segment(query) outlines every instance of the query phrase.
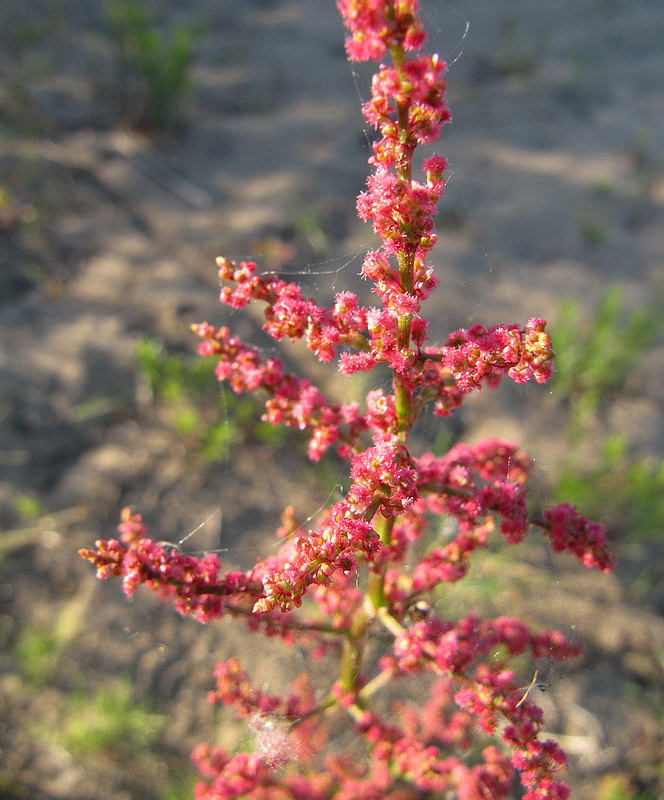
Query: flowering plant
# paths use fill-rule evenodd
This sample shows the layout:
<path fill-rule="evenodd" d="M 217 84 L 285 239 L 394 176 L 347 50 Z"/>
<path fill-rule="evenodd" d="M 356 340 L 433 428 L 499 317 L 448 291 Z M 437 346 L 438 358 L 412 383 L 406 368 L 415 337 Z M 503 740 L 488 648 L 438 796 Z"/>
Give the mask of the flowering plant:
<path fill-rule="evenodd" d="M 436 588 L 465 577 L 475 552 L 496 532 L 515 545 L 535 528 L 550 539 L 554 551 L 572 551 L 587 567 L 612 568 L 604 529 L 563 504 L 531 519 L 526 506 L 529 458 L 514 445 L 493 439 L 472 446 L 457 444 L 445 455 L 415 454 L 408 443 L 413 424 L 427 406 L 438 416 L 450 416 L 472 390 L 496 386 L 506 374 L 516 382 L 545 381 L 552 375 L 554 351 L 543 320 L 454 331 L 442 346 L 429 345 L 422 305 L 437 283 L 426 258 L 436 241 L 432 217 L 444 187 L 445 160 L 436 154 L 423 161 L 420 180 L 413 175 L 415 149 L 436 140 L 449 115 L 445 100 L 444 62 L 420 51 L 426 40 L 416 0 L 337 0 L 349 34 L 345 45 L 350 60 L 392 60 L 377 70 L 363 115 L 381 136 L 373 145 L 372 173 L 357 203 L 359 217 L 372 223 L 381 245 L 365 257 L 361 271 L 381 302 L 365 308 L 352 292 L 340 292 L 331 308 L 323 308 L 274 274 L 259 276 L 255 263 L 218 259 L 222 302 L 239 309 L 254 300 L 265 303 L 265 330 L 276 339 L 302 340 L 323 363 L 337 359 L 341 375 L 370 371 L 384 363 L 392 374 L 392 391 L 370 390 L 363 409 L 356 403 L 336 404 L 311 382 L 286 371 L 278 358 L 267 358 L 222 327 L 195 325 L 202 354 L 218 356 L 217 376 L 238 392 L 264 390 L 266 421 L 309 431 L 308 457 L 315 462 L 333 445 L 349 467 L 349 487 L 343 499 L 330 506 L 310 531 L 298 525 L 293 508 L 286 508 L 277 534 L 284 540 L 280 551 L 246 571 L 224 571 L 216 554 L 198 558 L 148 538 L 140 515 L 124 510 L 118 540 L 101 541 L 80 553 L 96 565 L 99 578 L 120 577 L 127 596 L 143 585 L 203 623 L 226 616 L 243 618 L 251 631 L 311 647 L 317 656 L 338 658 L 337 678 L 324 697 L 316 697 L 306 678 L 297 678 L 287 698 L 268 695 L 252 684 L 246 670 L 234 658 L 218 665 L 212 701 L 233 705 L 239 717 L 248 719 L 256 735 L 256 752 L 231 754 L 220 748 L 202 745 L 193 756 L 204 779 L 196 788 L 198 800 L 238 798 L 275 800 L 432 797 L 495 800 L 510 797 L 513 778 L 518 772 L 527 800 L 566 799 L 569 787 L 555 779 L 566 758 L 556 743 L 539 739 L 543 715 L 509 670 L 510 658 L 525 653 L 535 658 L 566 659 L 579 651 L 557 631 L 533 631 L 517 618 L 481 619 L 475 614 L 451 620 L 436 606 Z M 364 758 L 352 757 L 347 747 L 336 750 L 326 731 L 333 711 L 348 721 Z M 428 695 L 416 704 L 384 701 L 390 686 L 416 674 Z M 455 523 L 446 544 L 436 543 L 431 521 L 439 514 Z"/>

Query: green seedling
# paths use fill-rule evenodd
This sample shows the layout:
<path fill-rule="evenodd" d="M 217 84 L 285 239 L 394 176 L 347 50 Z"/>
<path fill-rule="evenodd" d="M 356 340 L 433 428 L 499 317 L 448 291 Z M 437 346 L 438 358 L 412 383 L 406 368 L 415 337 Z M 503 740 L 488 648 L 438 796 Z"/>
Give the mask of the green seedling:
<path fill-rule="evenodd" d="M 636 134 L 628 151 L 628 156 L 631 163 L 632 171 L 631 189 L 634 196 L 643 199 L 651 199 L 653 191 L 660 168 L 652 147 L 654 136 L 653 130 L 649 128 L 642 128 Z"/>
<path fill-rule="evenodd" d="M 27 681 L 36 686 L 43 686 L 50 680 L 57 668 L 59 660 L 69 644 L 80 631 L 84 623 L 84 618 L 93 589 L 94 583 L 88 583 L 76 596 L 62 606 L 55 616 L 48 621 L 48 625 L 27 626 L 22 629 L 13 648 L 13 654 L 17 661 L 20 672 Z"/>
<path fill-rule="evenodd" d="M 609 233 L 607 227 L 602 221 L 584 212 L 579 218 L 578 223 L 580 233 L 584 243 L 592 247 L 597 247 L 605 243 L 609 237 Z"/>
<path fill-rule="evenodd" d="M 179 774 L 172 777 L 164 793 L 163 800 L 190 800 L 194 796 L 196 783 L 198 782 L 196 778 L 192 776 Z"/>
<path fill-rule="evenodd" d="M 34 520 L 40 517 L 44 512 L 43 503 L 37 498 L 23 494 L 16 494 L 13 499 L 14 508 L 19 515 L 25 518 Z"/>
<path fill-rule="evenodd" d="M 592 469 L 579 469 L 572 461 L 565 466 L 556 488 L 557 498 L 565 497 L 588 513 L 601 513 L 617 532 L 632 541 L 649 542 L 661 541 L 664 531 L 664 461 L 656 461 L 648 458 L 634 459 L 628 454 L 628 442 L 623 436 L 613 436 L 604 443 L 600 465 Z"/>
<path fill-rule="evenodd" d="M 535 68 L 537 48 L 530 48 L 526 46 L 523 33 L 516 16 L 508 15 L 502 20 L 501 31 L 503 42 L 503 48 L 506 54 L 500 65 L 500 71 L 504 77 L 526 77 L 532 74 Z"/>
<path fill-rule="evenodd" d="M 595 464 L 588 466 L 581 457 L 589 422 L 598 420 L 609 402 L 625 392 L 629 377 L 664 330 L 664 324 L 655 306 L 638 308 L 629 315 L 625 314 L 619 288 L 615 287 L 605 291 L 594 316 L 584 318 L 579 304 L 568 300 L 562 305 L 559 323 L 553 335 L 558 370 L 554 378 L 558 393 L 566 399 L 570 415 L 567 437 L 570 446 L 568 458 L 560 476 L 554 494 L 558 499 L 565 498 L 590 514 L 597 514 L 610 523 L 615 534 L 628 541 L 658 541 L 664 532 L 664 462 L 651 458 L 630 455 L 630 443 L 626 437 L 619 435 L 608 436 L 598 448 L 599 456 Z"/>
<path fill-rule="evenodd" d="M 130 683 L 125 680 L 116 680 L 102 686 L 93 693 L 81 692 L 72 696 L 69 701 L 70 708 L 62 734 L 63 744 L 67 750 L 76 753 L 109 750 L 124 754 L 132 753 L 136 748 L 145 749 L 157 741 L 163 731 L 165 718 L 150 711 L 146 706 L 137 703 L 132 696 Z"/>
<path fill-rule="evenodd" d="M 163 410 L 169 422 L 178 433 L 192 442 L 194 447 L 206 461 L 214 461 L 225 457 L 234 445 L 251 442 L 280 446 L 285 440 L 284 429 L 259 420 L 260 414 L 259 405 L 253 396 L 237 395 L 218 382 L 214 373 L 215 359 L 196 357 L 188 358 L 175 354 L 167 354 L 160 343 L 146 338 L 139 343 L 137 354 L 139 379 L 151 403 Z"/>
<path fill-rule="evenodd" d="M 31 684 L 37 687 L 41 687 L 45 685 L 53 673 L 61 650 L 57 637 L 53 631 L 49 630 L 42 631 L 32 628 L 27 628 L 22 631 L 20 636 L 14 647 L 13 653 L 18 662 L 20 671 L 24 678 Z"/>
<path fill-rule="evenodd" d="M 664 321 L 655 307 L 639 307 L 625 319 L 620 287 L 611 287 L 604 294 L 593 317 L 584 317 L 580 304 L 573 300 L 566 300 L 561 305 L 559 321 L 551 336 L 557 353 L 554 381 L 557 393 L 566 399 L 571 409 L 570 434 L 574 434 L 578 426 L 597 413 L 602 402 L 613 397 L 623 388 L 631 370 L 639 363 L 646 351 L 658 338 L 664 330 Z"/>
<path fill-rule="evenodd" d="M 644 793 L 634 788 L 626 775 L 619 773 L 607 775 L 601 780 L 597 796 L 597 800 L 657 800 L 656 795 L 649 793 Z"/>
<path fill-rule="evenodd" d="M 116 51 L 119 84 L 125 99 L 123 112 L 137 128 L 159 130 L 173 122 L 191 87 L 191 70 L 202 31 L 199 25 L 175 25 L 168 34 L 160 32 L 143 4 L 137 0 L 106 0 L 107 17 L 110 31 Z"/>

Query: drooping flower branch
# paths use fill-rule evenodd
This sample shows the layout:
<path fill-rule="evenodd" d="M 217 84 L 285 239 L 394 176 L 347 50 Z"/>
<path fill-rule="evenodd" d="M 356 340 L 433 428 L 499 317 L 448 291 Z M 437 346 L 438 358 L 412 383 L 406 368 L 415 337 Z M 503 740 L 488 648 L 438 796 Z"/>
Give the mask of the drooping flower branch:
<path fill-rule="evenodd" d="M 414 423 L 428 406 L 440 417 L 453 413 L 471 391 L 496 387 L 503 378 L 544 383 L 552 374 L 554 352 L 543 320 L 454 331 L 442 346 L 430 345 L 422 307 L 438 281 L 426 258 L 436 241 L 434 214 L 444 188 L 445 159 L 433 155 L 418 167 L 414 159 L 418 146 L 436 141 L 449 114 L 445 101 L 444 62 L 420 51 L 426 39 L 416 0 L 337 0 L 350 35 L 345 44 L 350 60 L 392 60 L 378 68 L 363 115 L 379 134 L 370 161 L 373 171 L 357 201 L 358 216 L 371 223 L 381 245 L 365 256 L 361 275 L 370 282 L 379 305 L 363 306 L 356 295 L 344 290 L 329 309 L 304 296 L 301 288 L 274 275 L 260 276 L 256 263 L 218 259 L 222 303 L 239 309 L 256 300 L 264 304 L 265 331 L 276 340 L 302 340 L 321 362 L 336 362 L 341 376 L 388 367 L 393 390 L 371 389 L 363 403 L 335 403 L 310 381 L 286 371 L 278 358 L 265 358 L 224 327 L 194 325 L 202 354 L 218 356 L 217 377 L 237 392 L 260 391 L 266 396 L 264 420 L 307 431 L 309 458 L 317 463 L 331 446 L 348 462 L 348 491 L 310 528 L 299 526 L 293 508 L 286 508 L 277 534 L 284 540 L 280 551 L 245 571 L 225 571 L 215 554 L 197 558 L 149 538 L 139 515 L 124 511 L 119 540 L 101 541 L 80 553 L 96 565 L 99 578 L 120 577 L 129 596 L 142 584 L 202 623 L 228 615 L 243 619 L 251 631 L 309 647 L 317 655 L 337 658 L 336 678 L 323 698 L 315 699 L 308 682 L 299 679 L 287 699 L 269 696 L 253 686 L 247 672 L 234 660 L 219 664 L 213 701 L 234 706 L 255 732 L 257 752 L 233 754 L 203 745 L 194 756 L 205 781 L 196 788 L 198 800 L 277 800 L 375 798 L 414 800 L 423 796 L 477 800 L 509 798 L 513 773 L 518 771 L 528 800 L 564 800 L 569 790 L 555 778 L 566 757 L 555 743 L 541 740 L 542 715 L 508 667 L 513 656 L 566 660 L 579 650 L 556 631 L 533 632 L 518 619 L 448 618 L 437 602 L 438 588 L 462 580 L 473 566 L 473 555 L 498 534 L 514 545 L 536 529 L 550 539 L 554 551 L 570 551 L 587 566 L 609 571 L 613 564 L 603 527 L 564 504 L 532 519 L 526 506 L 530 458 L 512 444 L 492 439 L 473 446 L 458 444 L 445 455 L 411 453 L 409 438 Z M 328 741 L 325 721 L 332 711 L 346 715 L 364 758 L 351 758 Z M 386 687 L 415 675 L 422 677 L 426 700 L 415 705 L 400 701 L 388 713 L 379 703 Z M 454 531 L 442 544 L 431 523 L 444 515 Z M 378 640 L 385 645 L 378 654 L 367 643 Z"/>

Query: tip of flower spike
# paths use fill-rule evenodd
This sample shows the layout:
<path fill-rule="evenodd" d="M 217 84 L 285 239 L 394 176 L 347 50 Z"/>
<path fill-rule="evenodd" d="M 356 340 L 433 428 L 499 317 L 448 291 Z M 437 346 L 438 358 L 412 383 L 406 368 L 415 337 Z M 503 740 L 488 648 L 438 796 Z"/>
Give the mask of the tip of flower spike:
<path fill-rule="evenodd" d="M 370 0 L 337 0 L 337 6 L 351 35 L 345 41 L 348 58 L 355 61 L 380 60 L 388 49 L 395 47 L 402 47 L 408 51 L 418 50 L 426 42 L 426 34 L 421 21 L 417 15 L 418 7 L 417 0 L 406 0 L 394 5 Z"/>

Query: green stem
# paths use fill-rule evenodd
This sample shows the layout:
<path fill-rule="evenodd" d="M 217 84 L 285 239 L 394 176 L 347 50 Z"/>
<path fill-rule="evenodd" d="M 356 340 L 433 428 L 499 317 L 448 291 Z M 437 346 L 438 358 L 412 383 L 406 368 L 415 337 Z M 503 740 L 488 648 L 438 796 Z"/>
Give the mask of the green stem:
<path fill-rule="evenodd" d="M 358 681 L 360 674 L 365 641 L 370 619 L 368 613 L 363 610 L 355 617 L 347 636 L 344 641 L 340 669 L 340 684 L 345 690 L 355 693 L 359 690 Z"/>
<path fill-rule="evenodd" d="M 412 424 L 412 393 L 404 385 L 396 375 L 394 378 L 395 410 L 398 423 L 398 428 L 401 442 L 405 444 Z"/>
<path fill-rule="evenodd" d="M 369 576 L 368 598 L 373 609 L 377 610 L 386 607 L 387 603 L 385 592 L 385 583 L 384 570 L 377 572 L 371 572 Z M 389 545 L 391 540 L 393 527 L 395 522 L 393 518 L 386 518 L 381 515 L 374 524 L 375 528 L 379 535 L 381 542 L 385 545 Z"/>

